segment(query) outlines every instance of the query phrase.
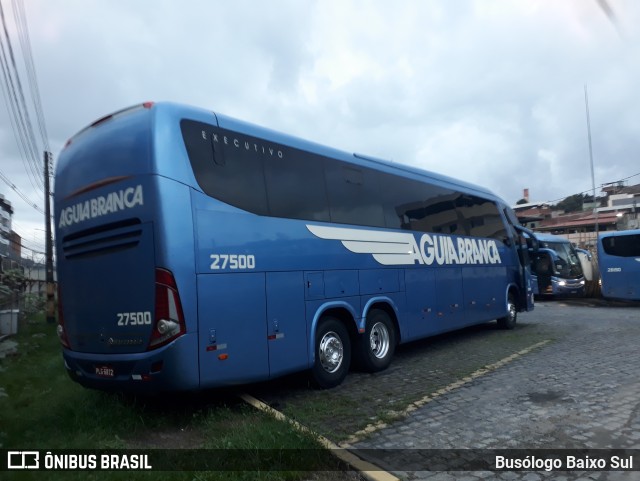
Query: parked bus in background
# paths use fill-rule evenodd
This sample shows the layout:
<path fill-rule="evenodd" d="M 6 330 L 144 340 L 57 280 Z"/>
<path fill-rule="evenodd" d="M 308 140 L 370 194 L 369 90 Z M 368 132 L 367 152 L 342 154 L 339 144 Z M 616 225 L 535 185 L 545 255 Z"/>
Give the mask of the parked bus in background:
<path fill-rule="evenodd" d="M 531 256 L 532 264 L 532 281 L 534 294 L 538 295 L 566 297 L 566 296 L 581 297 L 585 295 L 585 281 L 580 260 L 575 248 L 568 239 L 561 236 L 534 232 L 539 247 L 538 252 Z"/>
<path fill-rule="evenodd" d="M 397 344 L 496 319 L 500 328 L 514 328 L 518 312 L 533 309 L 526 243 L 514 212 L 499 198 L 484 188 L 409 167 L 336 150 L 206 111 L 168 103 L 148 103 L 103 117 L 70 139 L 60 155 L 56 171 L 55 212 L 60 311 L 58 331 L 68 374 L 82 385 L 101 389 L 145 391 L 191 390 L 264 380 L 307 369 L 318 386 L 326 388 L 340 384 L 353 364 L 368 372 L 387 368 Z"/>
<path fill-rule="evenodd" d="M 640 300 L 640 229 L 624 231 L 606 232 L 599 235 L 598 242 L 598 263 L 601 279 L 601 291 L 603 297 L 612 299 L 631 300 Z"/>
<path fill-rule="evenodd" d="M 578 256 L 585 281 L 589 282 L 594 280 L 593 263 L 593 256 L 589 250 L 575 247 L 575 249 Z"/>

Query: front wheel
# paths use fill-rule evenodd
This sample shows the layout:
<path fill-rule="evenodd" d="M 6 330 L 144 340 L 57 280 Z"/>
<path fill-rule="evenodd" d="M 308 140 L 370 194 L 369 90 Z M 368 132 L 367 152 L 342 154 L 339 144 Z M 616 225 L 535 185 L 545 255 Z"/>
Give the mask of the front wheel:
<path fill-rule="evenodd" d="M 343 381 L 347 374 L 350 366 L 351 358 L 351 345 L 349 336 L 346 328 L 338 319 L 331 317 L 326 317 L 321 320 L 316 331 L 315 342 L 315 360 L 311 372 L 313 380 L 318 387 L 325 389 L 331 388 L 338 385 Z"/>
<path fill-rule="evenodd" d="M 517 308 L 514 295 L 510 292 L 508 295 L 507 305 L 508 311 L 506 317 L 498 318 L 497 321 L 498 327 L 501 329 L 514 329 L 517 319 Z"/>
<path fill-rule="evenodd" d="M 359 339 L 356 347 L 357 359 L 359 366 L 367 372 L 377 372 L 386 369 L 390 364 L 395 351 L 396 341 L 396 333 L 394 325 L 388 314 L 384 310 L 373 309 L 368 313 L 366 323 L 365 332 Z"/>

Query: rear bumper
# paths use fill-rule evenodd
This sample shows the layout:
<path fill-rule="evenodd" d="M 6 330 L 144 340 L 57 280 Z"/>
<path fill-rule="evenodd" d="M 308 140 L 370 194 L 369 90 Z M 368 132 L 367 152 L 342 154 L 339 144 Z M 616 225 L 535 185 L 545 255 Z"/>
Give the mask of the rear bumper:
<path fill-rule="evenodd" d="M 63 349 L 63 356 L 66 370 L 72 379 L 85 387 L 107 391 L 118 391 L 144 393 L 150 393 L 166 391 L 187 391 L 199 389 L 199 376 L 197 352 L 197 335 L 185 334 L 166 346 L 149 352 L 130 354 L 100 354 L 84 353 Z"/>

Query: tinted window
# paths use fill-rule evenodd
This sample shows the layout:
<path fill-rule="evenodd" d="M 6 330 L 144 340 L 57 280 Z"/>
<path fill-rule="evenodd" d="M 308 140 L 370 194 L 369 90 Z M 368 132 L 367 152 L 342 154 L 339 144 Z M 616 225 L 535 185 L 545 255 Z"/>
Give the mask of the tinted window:
<path fill-rule="evenodd" d="M 279 152 L 272 146 L 268 146 L 265 154 L 263 143 L 246 136 L 242 136 L 202 123 L 187 120 L 183 120 L 181 124 L 184 140 L 196 179 L 205 193 L 226 203 L 251 212 L 264 215 L 268 213 L 262 157 Z"/>
<path fill-rule="evenodd" d="M 324 169 L 322 157 L 289 148 L 282 158 L 278 156 L 266 159 L 264 166 L 270 215 L 279 217 L 323 221 L 330 221 L 324 178 Z"/>
<path fill-rule="evenodd" d="M 328 193 L 331 218 L 332 222 L 383 227 L 385 226 L 383 210 L 380 199 L 380 189 L 375 171 L 331 159 L 325 159 L 325 174 Z"/>
<path fill-rule="evenodd" d="M 606 237 L 602 239 L 602 243 L 605 253 L 609 255 L 621 257 L 640 257 L 640 234 L 635 235 L 630 235 Z"/>
<path fill-rule="evenodd" d="M 355 165 L 218 128 L 201 122 L 182 120 L 181 127 L 185 144 L 196 179 L 205 193 L 226 203 L 260 215 L 409 230 L 436 233 L 502 238 L 506 236 L 505 226 L 494 202 L 445 188 Z"/>
<path fill-rule="evenodd" d="M 451 190 L 419 182 L 414 180 L 381 173 L 379 182 L 382 187 L 380 193 L 386 221 L 388 227 L 427 232 L 465 234 L 461 231 L 462 225 L 454 204 L 456 194 Z"/>
<path fill-rule="evenodd" d="M 498 209 L 494 202 L 474 196 L 466 195 L 462 195 L 456 200 L 457 208 L 465 220 L 465 227 L 468 231 L 468 235 L 479 237 L 489 237 L 502 240 L 508 235 Z"/>

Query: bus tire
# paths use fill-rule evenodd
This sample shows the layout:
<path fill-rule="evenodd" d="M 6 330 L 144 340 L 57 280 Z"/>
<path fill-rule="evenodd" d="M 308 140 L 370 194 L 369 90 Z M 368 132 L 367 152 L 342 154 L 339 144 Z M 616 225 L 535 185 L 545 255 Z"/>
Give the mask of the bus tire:
<path fill-rule="evenodd" d="M 497 318 L 497 324 L 500 329 L 508 329 L 506 330 L 514 329 L 517 319 L 517 307 L 514 294 L 509 291 L 507 302 L 508 312 L 506 316 L 501 318 Z"/>
<path fill-rule="evenodd" d="M 395 351 L 396 343 L 396 332 L 395 327 L 389 315 L 384 310 L 372 309 L 368 314 L 364 334 L 358 338 L 356 346 L 356 354 L 359 367 L 368 372 L 378 372 L 387 368 L 390 364 Z"/>
<path fill-rule="evenodd" d="M 335 317 L 328 316 L 321 319 L 316 330 L 315 343 L 315 360 L 311 372 L 312 378 L 314 382 L 319 388 L 326 389 L 332 388 L 341 384 L 349 371 L 351 359 L 351 344 L 348 332 L 345 326 Z"/>

